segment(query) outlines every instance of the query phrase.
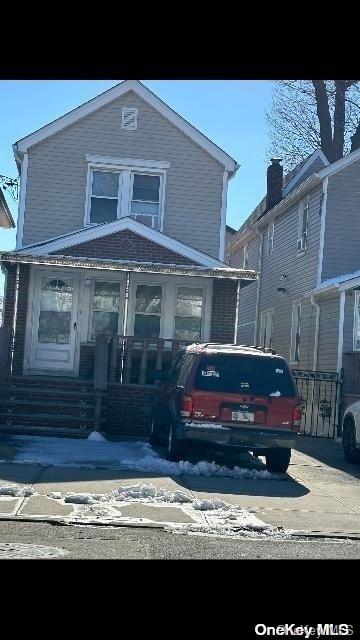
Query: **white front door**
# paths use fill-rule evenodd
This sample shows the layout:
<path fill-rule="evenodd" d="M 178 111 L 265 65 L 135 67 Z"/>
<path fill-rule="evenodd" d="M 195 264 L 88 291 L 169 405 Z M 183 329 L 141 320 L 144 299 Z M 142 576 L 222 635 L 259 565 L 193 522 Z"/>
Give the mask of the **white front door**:
<path fill-rule="evenodd" d="M 78 330 L 77 323 L 78 298 L 79 294 L 79 274 L 50 271 L 38 271 L 35 277 L 34 298 L 29 366 L 30 370 L 42 370 L 46 371 L 70 373 L 74 372 Z"/>

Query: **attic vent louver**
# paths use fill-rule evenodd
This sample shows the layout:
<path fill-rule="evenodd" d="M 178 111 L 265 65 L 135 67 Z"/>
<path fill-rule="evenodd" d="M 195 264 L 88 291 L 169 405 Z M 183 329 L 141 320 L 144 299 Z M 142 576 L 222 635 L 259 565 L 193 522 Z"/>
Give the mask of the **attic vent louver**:
<path fill-rule="evenodd" d="M 137 128 L 137 121 L 138 109 L 134 108 L 130 108 L 124 107 L 122 109 L 122 122 L 121 127 L 122 129 L 131 130 L 136 130 Z"/>

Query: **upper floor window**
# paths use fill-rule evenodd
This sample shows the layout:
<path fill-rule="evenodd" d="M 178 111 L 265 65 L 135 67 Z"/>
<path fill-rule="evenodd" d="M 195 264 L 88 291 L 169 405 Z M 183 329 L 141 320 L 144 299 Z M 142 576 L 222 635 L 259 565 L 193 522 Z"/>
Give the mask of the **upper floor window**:
<path fill-rule="evenodd" d="M 272 346 L 273 321 L 273 309 L 265 311 L 261 312 L 261 319 L 260 342 L 260 346 L 268 348 Z"/>
<path fill-rule="evenodd" d="M 153 228 L 157 229 L 159 225 L 160 188 L 160 176 L 147 175 L 135 173 L 137 174 L 133 174 L 133 184 L 131 206 L 131 216 L 137 220 Z"/>
<path fill-rule="evenodd" d="M 308 220 L 309 200 L 307 199 L 306 201 L 302 201 L 299 206 L 298 236 L 297 237 L 297 251 L 302 252 L 306 250 L 307 241 L 308 225 Z"/>
<path fill-rule="evenodd" d="M 92 171 L 92 186 L 90 212 L 90 222 L 97 224 L 116 220 L 119 216 L 120 188 L 121 173 L 101 171 Z"/>
<path fill-rule="evenodd" d="M 131 167 L 111 165 L 100 161 L 89 165 L 87 198 L 86 199 L 86 209 L 85 224 L 100 224 L 114 221 L 122 217 L 130 216 L 138 221 L 155 229 L 162 230 L 165 194 L 165 170 L 170 164 L 165 162 L 139 161 L 131 160 L 135 165 Z M 142 162 L 145 168 L 140 167 Z M 154 169 L 149 166 L 154 164 Z"/>
<path fill-rule="evenodd" d="M 243 266 L 242 264 L 243 269 L 248 269 L 249 267 L 249 257 L 248 244 L 245 244 L 243 250 Z"/>
<path fill-rule="evenodd" d="M 268 229 L 268 237 L 267 241 L 268 241 L 267 245 L 268 253 L 269 256 L 273 253 L 274 245 L 275 222 L 273 221 L 269 224 Z"/>
<path fill-rule="evenodd" d="M 293 363 L 298 363 L 300 358 L 300 334 L 301 312 L 301 304 L 298 300 L 293 303 L 292 314 L 291 337 L 290 362 Z"/>

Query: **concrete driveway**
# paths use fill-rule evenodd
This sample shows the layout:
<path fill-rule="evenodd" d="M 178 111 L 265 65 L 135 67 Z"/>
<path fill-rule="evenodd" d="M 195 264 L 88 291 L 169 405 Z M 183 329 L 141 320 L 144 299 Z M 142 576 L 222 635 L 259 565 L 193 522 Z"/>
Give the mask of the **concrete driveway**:
<path fill-rule="evenodd" d="M 360 537 L 360 467 L 347 464 L 343 457 L 341 445 L 333 441 L 303 437 L 293 454 L 288 473 L 271 478 L 240 478 L 196 475 L 184 473 L 177 475 L 122 469 L 82 468 L 38 464 L 18 463 L 11 439 L 2 439 L 0 445 L 0 519 L 62 521 L 71 524 L 80 521 L 85 524 L 154 526 L 187 531 L 230 534 L 245 529 L 276 533 L 277 528 L 321 535 L 340 535 Z M 258 470 L 264 467 L 248 455 L 241 465 Z M 118 498 L 122 490 L 127 501 L 111 501 L 109 496 Z M 232 462 L 221 457 L 215 461 L 220 465 L 226 463 L 230 469 Z"/>

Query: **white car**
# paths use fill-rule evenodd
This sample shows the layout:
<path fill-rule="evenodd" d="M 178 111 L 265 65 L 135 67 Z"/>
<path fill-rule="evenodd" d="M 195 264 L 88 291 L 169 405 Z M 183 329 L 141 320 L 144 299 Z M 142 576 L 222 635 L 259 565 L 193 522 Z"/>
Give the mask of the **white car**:
<path fill-rule="evenodd" d="M 360 461 L 360 401 L 356 401 L 347 407 L 345 411 L 342 423 L 342 439 L 345 458 L 348 462 L 353 463 Z"/>

